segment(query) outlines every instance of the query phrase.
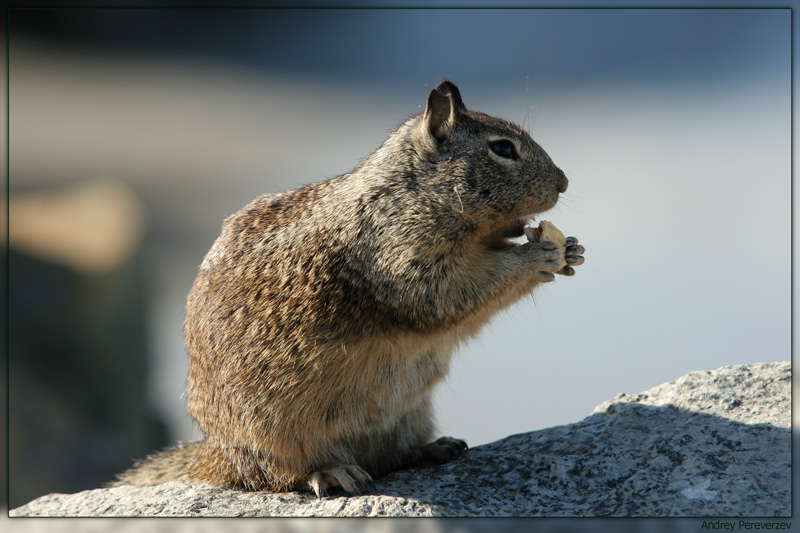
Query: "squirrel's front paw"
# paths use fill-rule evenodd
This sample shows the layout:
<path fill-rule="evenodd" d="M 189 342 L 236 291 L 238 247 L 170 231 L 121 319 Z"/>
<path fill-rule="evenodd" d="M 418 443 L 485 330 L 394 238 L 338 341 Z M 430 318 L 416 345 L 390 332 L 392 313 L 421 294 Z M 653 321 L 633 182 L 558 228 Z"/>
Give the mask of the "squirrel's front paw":
<path fill-rule="evenodd" d="M 557 273 L 567 276 L 571 276 L 575 274 L 574 266 L 582 265 L 584 261 L 583 253 L 585 252 L 585 247 L 579 244 L 577 238 L 571 236 L 566 238 L 566 249 L 564 255 L 567 265 Z"/>
<path fill-rule="evenodd" d="M 530 262 L 530 267 L 535 280 L 542 283 L 553 281 L 555 278 L 554 274 L 562 272 L 570 266 L 563 266 L 565 257 L 555 242 L 549 241 L 537 242 L 533 241 L 522 244 L 512 249 L 512 252 L 517 253 L 525 254 L 526 258 L 526 263 Z"/>
<path fill-rule="evenodd" d="M 328 495 L 326 490 L 330 487 L 339 486 L 345 491 L 352 494 L 359 494 L 367 492 L 373 492 L 377 489 L 371 476 L 358 465 L 347 464 L 329 467 L 312 474 L 308 480 L 309 484 L 318 497 L 321 498 Z"/>

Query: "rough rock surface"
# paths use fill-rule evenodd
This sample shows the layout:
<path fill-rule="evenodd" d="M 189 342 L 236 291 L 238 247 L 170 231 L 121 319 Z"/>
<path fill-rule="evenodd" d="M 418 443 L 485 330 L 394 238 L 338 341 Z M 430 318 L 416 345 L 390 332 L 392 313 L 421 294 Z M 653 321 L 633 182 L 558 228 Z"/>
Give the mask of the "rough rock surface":
<path fill-rule="evenodd" d="M 379 494 L 353 497 L 338 495 L 320 501 L 308 493 L 251 493 L 210 487 L 181 480 L 150 488 L 123 487 L 92 490 L 70 495 L 50 494 L 9 512 L 11 516 L 510 516 L 599 516 L 790 517 L 790 476 L 791 364 L 784 362 L 725 367 L 711 372 L 695 372 L 637 395 L 622 394 L 598 407 L 582 422 L 513 436 L 470 450 L 463 458 L 442 466 L 398 472 L 377 480 Z"/>

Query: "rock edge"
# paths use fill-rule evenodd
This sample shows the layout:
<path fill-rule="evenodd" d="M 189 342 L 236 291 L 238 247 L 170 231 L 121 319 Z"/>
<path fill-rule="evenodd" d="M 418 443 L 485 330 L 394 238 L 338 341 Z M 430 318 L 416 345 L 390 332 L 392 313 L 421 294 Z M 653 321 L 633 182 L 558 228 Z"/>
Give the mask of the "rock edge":
<path fill-rule="evenodd" d="M 622 394 L 602 404 L 582 422 L 516 435 L 472 449 L 462 458 L 444 465 L 397 472 L 377 480 L 379 494 L 351 497 L 340 495 L 319 501 L 309 493 L 253 493 L 216 488 L 183 480 L 148 488 L 124 487 L 91 490 L 69 495 L 50 494 L 9 512 L 10 516 L 184 516 L 599 516 L 788 517 L 791 513 L 791 363 L 783 362 L 730 366 L 692 373 L 637 395 Z"/>

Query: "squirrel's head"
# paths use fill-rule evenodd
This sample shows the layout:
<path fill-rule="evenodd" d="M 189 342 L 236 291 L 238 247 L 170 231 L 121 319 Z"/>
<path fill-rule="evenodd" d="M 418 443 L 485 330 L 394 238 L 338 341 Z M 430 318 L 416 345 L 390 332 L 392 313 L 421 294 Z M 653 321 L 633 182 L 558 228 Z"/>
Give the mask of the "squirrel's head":
<path fill-rule="evenodd" d="M 507 239 L 521 236 L 526 222 L 532 217 L 553 207 L 556 203 L 560 194 L 566 191 L 568 183 L 566 176 L 553 162 L 547 154 L 522 128 L 508 121 L 466 108 L 456 85 L 444 80 L 430 92 L 425 110 L 416 125 L 414 140 L 416 147 L 437 170 L 431 188 L 461 216 L 469 220 L 493 246 L 507 246 Z"/>

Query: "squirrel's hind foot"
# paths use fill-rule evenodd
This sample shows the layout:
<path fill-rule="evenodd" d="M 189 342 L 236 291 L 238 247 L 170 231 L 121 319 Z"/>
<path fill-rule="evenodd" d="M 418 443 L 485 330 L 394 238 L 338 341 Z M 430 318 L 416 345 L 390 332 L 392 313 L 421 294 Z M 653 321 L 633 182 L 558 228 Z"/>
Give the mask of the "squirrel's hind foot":
<path fill-rule="evenodd" d="M 437 464 L 446 462 L 464 453 L 468 448 L 466 442 L 460 439 L 456 439 L 451 437 L 441 437 L 435 441 L 413 449 L 406 456 L 403 461 L 403 467 L 421 466 L 427 464 Z"/>
<path fill-rule="evenodd" d="M 349 464 L 345 465 L 338 465 L 326 468 L 312 474 L 308 481 L 310 486 L 318 498 L 327 497 L 327 489 L 330 487 L 340 486 L 345 492 L 352 494 L 359 494 L 376 491 L 376 486 L 371 476 L 358 465 Z"/>

